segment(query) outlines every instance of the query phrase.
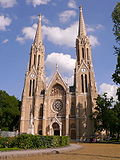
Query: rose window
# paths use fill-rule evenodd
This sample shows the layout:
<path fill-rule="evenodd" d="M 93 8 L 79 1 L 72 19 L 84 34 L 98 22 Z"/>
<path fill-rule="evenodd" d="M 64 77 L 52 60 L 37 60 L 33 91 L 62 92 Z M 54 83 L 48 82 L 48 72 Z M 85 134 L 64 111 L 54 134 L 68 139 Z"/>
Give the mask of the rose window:
<path fill-rule="evenodd" d="M 63 107 L 63 104 L 61 100 L 55 100 L 52 107 L 53 107 L 53 110 L 57 112 L 61 111 Z"/>

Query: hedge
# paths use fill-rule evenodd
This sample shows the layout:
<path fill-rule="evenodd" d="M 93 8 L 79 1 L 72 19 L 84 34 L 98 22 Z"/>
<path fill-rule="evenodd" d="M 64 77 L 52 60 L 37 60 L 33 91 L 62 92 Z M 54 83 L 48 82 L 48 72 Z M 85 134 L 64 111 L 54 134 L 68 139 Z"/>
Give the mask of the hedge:
<path fill-rule="evenodd" d="M 1 137 L 0 140 L 0 148 L 14 148 L 31 149 L 48 148 L 59 147 L 69 145 L 69 137 L 67 136 L 47 136 L 33 135 L 27 134 L 23 134 L 15 137 L 10 138 L 12 137 L 7 137 L 5 138 Z"/>

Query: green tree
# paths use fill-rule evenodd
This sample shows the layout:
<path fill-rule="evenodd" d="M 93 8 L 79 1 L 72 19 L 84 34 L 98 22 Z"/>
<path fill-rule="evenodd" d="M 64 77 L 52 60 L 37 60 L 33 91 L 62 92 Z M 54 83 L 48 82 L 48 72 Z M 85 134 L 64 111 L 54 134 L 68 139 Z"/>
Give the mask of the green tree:
<path fill-rule="evenodd" d="M 112 19 L 114 24 L 113 29 L 113 34 L 114 32 L 116 42 L 116 46 L 114 46 L 115 52 L 116 57 L 117 55 L 117 62 L 115 71 L 113 75 L 112 76 L 113 80 L 116 84 L 120 84 L 120 46 L 119 48 L 120 42 L 120 2 L 118 2 L 115 7 L 113 12 L 112 13 Z M 120 88 L 119 86 L 117 91 L 118 99 L 120 102 Z"/>
<path fill-rule="evenodd" d="M 100 131 L 100 132 L 104 130 L 106 130 L 106 132 L 107 134 L 109 130 L 110 132 L 111 125 L 115 123 L 111 121 L 111 117 L 113 116 L 113 111 L 111 110 L 113 101 L 113 98 L 107 98 L 107 94 L 103 94 L 101 97 L 99 94 L 96 100 L 96 106 L 95 111 L 92 116 L 94 120 L 95 132 Z"/>
<path fill-rule="evenodd" d="M 4 91 L 0 90 L 0 129 L 3 130 L 12 131 L 14 127 L 15 128 L 18 129 L 19 122 L 20 110 L 20 101 L 14 96 L 10 96 Z"/>
<path fill-rule="evenodd" d="M 106 134 L 110 133 L 111 138 L 112 137 L 116 134 L 117 134 L 117 138 L 119 139 L 120 129 L 120 105 L 118 104 L 120 104 L 118 101 L 114 106 L 113 103 L 114 102 L 112 97 L 110 98 L 107 97 L 107 94 L 103 94 L 102 96 L 100 95 L 99 94 L 96 100 L 96 106 L 95 111 L 92 116 L 92 117 L 94 121 L 95 132 L 99 132 L 100 130 L 100 132 L 104 130 L 106 130 Z"/>
<path fill-rule="evenodd" d="M 119 141 L 120 131 L 120 102 L 117 102 L 114 107 L 113 109 L 114 113 L 115 116 L 113 117 L 115 118 L 113 128 L 114 133 L 117 134 L 117 138 Z"/>

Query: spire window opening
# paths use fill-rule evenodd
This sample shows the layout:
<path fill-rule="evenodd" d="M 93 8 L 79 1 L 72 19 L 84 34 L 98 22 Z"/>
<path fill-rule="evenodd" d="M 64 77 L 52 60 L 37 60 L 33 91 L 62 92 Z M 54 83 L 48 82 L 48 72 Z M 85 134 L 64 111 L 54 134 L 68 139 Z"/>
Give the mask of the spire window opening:
<path fill-rule="evenodd" d="M 38 68 L 40 64 L 40 55 L 38 55 Z"/>
<path fill-rule="evenodd" d="M 34 65 L 36 65 L 36 55 L 34 55 Z"/>
<path fill-rule="evenodd" d="M 84 82 L 83 75 L 81 75 L 81 83 L 82 93 L 84 93 Z"/>
<path fill-rule="evenodd" d="M 87 47 L 87 60 L 89 60 L 89 49 Z"/>
<path fill-rule="evenodd" d="M 84 48 L 82 48 L 82 57 L 84 60 L 85 57 Z"/>
<path fill-rule="evenodd" d="M 33 80 L 33 85 L 32 92 L 32 96 L 34 96 L 35 86 L 35 80 Z"/>
<path fill-rule="evenodd" d="M 87 75 L 85 73 L 85 91 L 88 92 L 87 79 Z"/>
<path fill-rule="evenodd" d="M 32 88 L 32 80 L 30 80 L 30 84 L 29 91 L 29 97 L 31 97 L 31 94 L 32 90 L 31 92 Z"/>

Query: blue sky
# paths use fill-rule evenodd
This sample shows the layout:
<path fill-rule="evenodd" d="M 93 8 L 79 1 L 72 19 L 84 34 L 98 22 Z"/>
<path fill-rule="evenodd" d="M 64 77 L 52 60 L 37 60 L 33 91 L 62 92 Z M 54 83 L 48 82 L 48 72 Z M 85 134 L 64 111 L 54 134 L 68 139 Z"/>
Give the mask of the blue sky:
<path fill-rule="evenodd" d="M 43 40 L 45 48 L 45 53 L 46 75 L 47 79 L 50 79 L 51 75 L 55 72 L 55 66 L 57 62 L 61 73 L 68 83 L 72 83 L 71 82 L 76 55 L 75 50 L 75 40 L 77 32 L 78 23 L 79 15 L 79 6 L 82 5 L 83 7 L 83 12 L 88 34 L 92 45 L 92 54 L 95 73 L 95 77 L 97 85 L 99 92 L 109 92 L 109 95 L 115 95 L 116 87 L 111 78 L 112 74 L 115 70 L 116 58 L 114 54 L 113 46 L 115 42 L 112 30 L 113 25 L 111 17 L 111 14 L 115 6 L 118 1 L 116 0 L 53 0 L 0 0 L 0 74 L 1 72 L 0 81 L 0 90 L 6 90 L 10 95 L 14 95 L 20 99 L 24 83 L 24 79 L 27 66 L 29 59 L 30 48 L 33 41 L 34 36 L 36 28 L 37 16 L 40 12 L 42 14 L 43 36 Z"/>

